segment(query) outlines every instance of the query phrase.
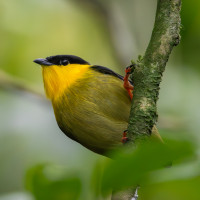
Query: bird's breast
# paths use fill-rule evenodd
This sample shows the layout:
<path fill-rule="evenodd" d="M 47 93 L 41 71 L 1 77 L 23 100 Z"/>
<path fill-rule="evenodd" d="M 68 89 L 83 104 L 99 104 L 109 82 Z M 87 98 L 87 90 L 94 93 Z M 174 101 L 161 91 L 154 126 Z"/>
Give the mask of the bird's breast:
<path fill-rule="evenodd" d="M 127 128 L 128 117 L 130 110 L 130 99 L 126 91 L 123 87 L 123 81 L 115 77 L 95 72 L 89 74 L 85 74 L 85 77 L 81 81 L 77 82 L 71 87 L 66 90 L 58 101 L 54 101 L 53 104 L 55 115 L 59 126 L 63 132 L 71 138 L 77 141 L 88 148 L 98 153 L 112 149 L 117 146 L 121 144 L 121 139 L 123 131 Z"/>

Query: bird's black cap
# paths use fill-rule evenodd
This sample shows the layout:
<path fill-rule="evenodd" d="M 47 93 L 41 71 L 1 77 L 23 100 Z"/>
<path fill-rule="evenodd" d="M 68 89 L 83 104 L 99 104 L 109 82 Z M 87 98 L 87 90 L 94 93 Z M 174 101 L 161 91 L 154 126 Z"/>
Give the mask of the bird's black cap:
<path fill-rule="evenodd" d="M 56 65 L 60 65 L 77 64 L 89 64 L 88 62 L 81 58 L 77 56 L 71 55 L 55 55 L 57 56 L 53 56 L 47 57 L 44 59 L 41 58 L 37 59 L 34 60 L 35 63 L 46 66 Z"/>

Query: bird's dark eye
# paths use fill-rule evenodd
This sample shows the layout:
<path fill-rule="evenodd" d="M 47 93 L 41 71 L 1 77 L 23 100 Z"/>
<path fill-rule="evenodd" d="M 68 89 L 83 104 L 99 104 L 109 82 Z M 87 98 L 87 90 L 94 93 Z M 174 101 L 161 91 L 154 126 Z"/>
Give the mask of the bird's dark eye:
<path fill-rule="evenodd" d="M 65 66 L 68 65 L 69 61 L 67 60 L 62 60 L 61 59 L 60 64 Z"/>

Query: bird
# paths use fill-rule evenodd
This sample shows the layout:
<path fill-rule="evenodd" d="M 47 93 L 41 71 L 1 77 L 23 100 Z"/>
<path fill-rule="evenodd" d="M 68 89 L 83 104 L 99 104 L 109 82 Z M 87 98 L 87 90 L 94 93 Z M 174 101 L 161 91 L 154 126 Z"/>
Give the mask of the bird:
<path fill-rule="evenodd" d="M 85 60 L 77 56 L 71 55 L 56 55 L 43 58 L 35 59 L 34 62 L 41 65 L 44 87 L 47 98 L 51 101 L 58 126 L 65 135 L 74 140 L 95 153 L 107 156 L 109 152 L 115 149 L 121 148 L 127 139 L 125 130 L 127 129 L 131 105 L 131 100 L 135 96 L 132 94 L 133 86 L 132 82 L 128 80 L 130 73 L 130 67 L 126 67 L 126 74 L 124 77 L 110 69 L 106 67 L 98 65 L 92 65 Z M 161 138 L 155 126 L 152 128 L 152 135 Z"/>

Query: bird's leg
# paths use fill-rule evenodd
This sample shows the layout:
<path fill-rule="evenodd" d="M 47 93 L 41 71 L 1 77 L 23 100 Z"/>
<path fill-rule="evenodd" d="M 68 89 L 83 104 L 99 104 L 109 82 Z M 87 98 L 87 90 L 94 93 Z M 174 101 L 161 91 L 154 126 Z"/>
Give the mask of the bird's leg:
<path fill-rule="evenodd" d="M 124 87 L 127 91 L 132 101 L 133 95 L 133 91 L 134 87 L 133 86 L 129 81 L 130 80 L 128 80 L 132 70 L 133 66 L 134 65 L 129 65 L 131 66 L 126 67 L 125 72 L 126 73 L 123 79 L 124 81 Z"/>
<path fill-rule="evenodd" d="M 123 133 L 123 137 L 121 138 L 121 142 L 124 144 L 129 140 L 127 136 L 127 131 L 126 129 Z"/>
<path fill-rule="evenodd" d="M 133 91 L 134 87 L 133 86 L 129 81 L 129 77 L 131 73 L 134 66 L 133 65 L 129 65 L 131 66 L 126 67 L 125 71 L 125 75 L 123 79 L 124 81 L 124 87 L 127 91 L 132 101 L 133 95 Z M 126 129 L 123 133 L 123 137 L 121 138 L 121 142 L 124 144 L 129 140 L 127 136 L 127 131 Z"/>

